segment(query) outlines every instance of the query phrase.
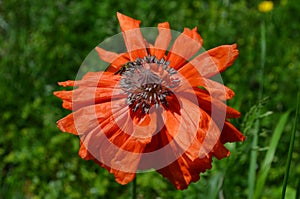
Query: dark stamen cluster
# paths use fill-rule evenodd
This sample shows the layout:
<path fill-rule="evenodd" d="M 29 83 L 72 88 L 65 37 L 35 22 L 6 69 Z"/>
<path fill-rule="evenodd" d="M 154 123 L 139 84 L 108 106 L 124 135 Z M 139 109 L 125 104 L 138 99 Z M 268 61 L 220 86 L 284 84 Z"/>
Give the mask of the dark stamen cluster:
<path fill-rule="evenodd" d="M 140 91 L 141 92 L 131 93 L 129 94 L 127 100 L 127 104 L 131 107 L 134 112 L 139 108 L 141 108 L 144 113 L 148 113 L 150 108 L 152 104 L 157 108 L 158 108 L 160 103 L 166 106 L 167 108 L 168 104 L 166 98 L 166 96 L 170 96 L 172 93 L 169 89 L 165 88 L 158 84 L 145 84 L 147 85 L 143 85 Z"/>
<path fill-rule="evenodd" d="M 144 113 L 148 113 L 153 104 L 157 109 L 160 104 L 167 107 L 168 103 L 166 97 L 171 95 L 174 93 L 170 90 L 180 85 L 180 79 L 175 77 L 171 77 L 178 72 L 173 68 L 169 67 L 169 62 L 163 59 L 158 60 L 155 56 L 147 56 L 142 59 L 138 58 L 133 62 L 129 62 L 122 67 L 119 71 L 114 74 L 121 74 L 123 78 L 119 81 L 122 88 L 128 95 L 127 99 L 127 103 L 131 109 L 135 112 L 140 109 Z"/>

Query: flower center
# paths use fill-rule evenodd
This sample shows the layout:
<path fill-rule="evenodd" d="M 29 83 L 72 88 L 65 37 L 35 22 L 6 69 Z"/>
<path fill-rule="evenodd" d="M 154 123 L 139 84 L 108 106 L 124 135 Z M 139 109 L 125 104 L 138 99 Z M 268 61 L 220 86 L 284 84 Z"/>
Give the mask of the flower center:
<path fill-rule="evenodd" d="M 173 68 L 169 67 L 169 62 L 163 59 L 163 58 L 159 60 L 154 56 L 147 55 L 142 59 L 138 57 L 135 61 L 126 63 L 120 70 L 114 74 L 120 74 L 122 77 L 120 84 L 123 90 L 128 94 L 126 102 L 134 113 L 139 110 L 143 113 L 149 113 L 150 108 L 154 105 L 157 109 L 161 105 L 168 107 L 168 103 L 166 97 L 171 95 L 174 93 L 170 90 L 180 85 L 180 78 L 172 76 L 178 72 Z"/>

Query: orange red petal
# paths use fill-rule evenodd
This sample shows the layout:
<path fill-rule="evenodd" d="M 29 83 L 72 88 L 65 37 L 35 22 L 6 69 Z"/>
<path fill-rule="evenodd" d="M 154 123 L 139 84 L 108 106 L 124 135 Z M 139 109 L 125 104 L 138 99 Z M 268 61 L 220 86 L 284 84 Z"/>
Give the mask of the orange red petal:
<path fill-rule="evenodd" d="M 221 140 L 218 140 L 214 147 L 211 151 L 211 152 L 216 158 L 221 159 L 229 156 L 230 154 L 229 150 L 227 149 L 226 148 L 220 141 Z"/>
<path fill-rule="evenodd" d="M 239 53 L 237 49 L 237 44 L 232 44 L 234 45 L 223 45 L 209 50 L 203 53 L 202 53 L 193 59 L 183 67 L 184 71 L 188 71 L 192 69 L 194 70 L 196 69 L 200 75 L 204 77 L 209 78 L 224 71 L 225 70 L 230 66 L 231 66 L 237 57 Z"/>
<path fill-rule="evenodd" d="M 199 154 L 199 150 L 201 143 L 197 139 L 197 133 L 199 121 L 201 117 L 201 113 L 197 105 L 187 99 L 183 98 L 179 100 L 181 100 L 182 107 L 181 105 L 180 115 L 176 113 L 168 111 L 165 112 L 165 116 L 163 113 L 166 128 L 166 132 L 172 137 L 177 145 L 178 151 L 179 152 L 181 151 L 186 153 L 188 157 L 192 160 L 197 159 Z M 170 107 L 174 104 L 170 103 Z"/>
<path fill-rule="evenodd" d="M 109 65 L 106 70 L 106 71 L 114 73 L 116 72 L 124 65 L 128 62 L 130 61 L 128 53 L 118 54 L 113 52 L 107 51 L 97 46 L 95 49 L 97 52 L 101 60 L 105 61 L 105 62 L 109 63 Z"/>
<path fill-rule="evenodd" d="M 170 61 L 170 66 L 176 69 L 178 69 L 182 67 L 187 61 L 189 59 L 196 53 L 199 51 L 202 46 L 203 42 L 203 40 L 197 31 L 197 27 L 191 30 L 188 28 L 184 28 L 184 30 L 182 34 L 176 38 L 176 39 L 170 50 L 169 54 L 168 52 L 167 60 Z"/>
<path fill-rule="evenodd" d="M 73 80 L 67 80 L 69 81 L 62 82 L 58 82 L 58 85 L 65 87 L 70 86 L 74 86 L 75 85 L 75 81 Z"/>
<path fill-rule="evenodd" d="M 244 141 L 246 138 L 241 132 L 228 121 L 226 121 L 223 126 L 221 135 L 220 139 L 221 143 L 233 142 L 237 142 Z"/>
<path fill-rule="evenodd" d="M 147 48 L 147 46 L 145 41 L 140 30 L 140 21 L 127 16 L 122 14 L 118 12 L 117 17 L 119 21 L 121 30 L 123 34 L 124 41 L 128 52 L 130 56 L 130 60 L 133 61 L 137 58 L 144 58 L 147 54 L 146 46 Z"/>
<path fill-rule="evenodd" d="M 93 160 L 95 159 L 87 149 L 83 143 L 82 142 L 81 140 L 80 142 L 80 148 L 78 152 L 78 154 L 82 159 L 87 160 Z"/>
<path fill-rule="evenodd" d="M 156 56 L 157 59 L 160 59 L 164 57 L 167 50 L 170 42 L 171 42 L 172 36 L 169 23 L 167 22 L 162 23 L 158 24 L 158 32 L 159 32 L 154 44 L 155 45 L 151 48 L 150 49 L 150 54 Z"/>
<path fill-rule="evenodd" d="M 79 134 L 76 127 L 75 128 L 75 124 L 73 114 L 71 114 L 67 115 L 67 116 L 63 118 L 58 121 L 57 122 L 57 126 L 62 132 L 66 132 L 71 133 L 77 135 Z"/>
<path fill-rule="evenodd" d="M 192 161 L 184 154 L 175 161 L 169 165 L 161 169 L 157 170 L 160 173 L 170 181 L 177 189 L 182 190 L 186 189 L 191 182 L 195 182 L 199 180 L 200 178 L 199 174 L 202 172 L 206 171 L 206 170 L 211 168 L 211 158 L 209 157 L 205 157 L 201 159 L 199 158 L 193 161 Z"/>

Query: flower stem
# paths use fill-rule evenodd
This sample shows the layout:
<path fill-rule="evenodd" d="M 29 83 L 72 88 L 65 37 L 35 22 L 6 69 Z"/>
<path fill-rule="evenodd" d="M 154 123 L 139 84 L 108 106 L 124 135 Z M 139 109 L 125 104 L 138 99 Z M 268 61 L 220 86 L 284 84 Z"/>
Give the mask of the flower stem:
<path fill-rule="evenodd" d="M 136 195 L 136 178 L 138 177 L 135 177 L 132 183 L 132 191 L 131 189 L 132 193 L 131 192 L 132 195 L 132 199 L 136 199 L 137 198 Z"/>
<path fill-rule="evenodd" d="M 258 136 L 258 135 L 260 123 L 257 117 L 257 120 L 255 124 L 255 129 L 252 142 L 252 148 L 250 156 L 250 165 L 249 169 L 248 186 L 249 191 L 248 195 L 248 199 L 252 199 L 253 197 L 255 187 L 256 175 L 257 154 Z"/>
<path fill-rule="evenodd" d="M 253 137 L 252 144 L 252 150 L 250 156 L 249 176 L 248 177 L 248 191 L 249 189 L 248 195 L 248 199 L 252 199 L 254 194 L 256 178 L 256 174 L 257 156 L 258 141 L 258 137 L 260 126 L 260 122 L 259 117 L 260 113 L 260 109 L 258 109 L 256 116 L 256 120 L 255 124 Z M 260 76 L 259 83 L 260 83 L 258 95 L 258 101 L 261 101 L 263 93 L 263 83 L 264 71 L 266 52 L 266 37 L 265 24 L 264 19 L 261 24 L 261 61 Z"/>
<path fill-rule="evenodd" d="M 300 92 L 298 89 L 297 101 L 296 112 L 292 133 L 290 141 L 289 149 L 288 154 L 286 166 L 286 169 L 284 177 L 282 193 L 282 197 L 280 198 L 284 199 L 285 197 L 286 190 L 288 179 L 290 168 L 292 157 L 293 150 L 294 146 L 296 130 L 298 121 L 298 115 L 300 100 Z"/>

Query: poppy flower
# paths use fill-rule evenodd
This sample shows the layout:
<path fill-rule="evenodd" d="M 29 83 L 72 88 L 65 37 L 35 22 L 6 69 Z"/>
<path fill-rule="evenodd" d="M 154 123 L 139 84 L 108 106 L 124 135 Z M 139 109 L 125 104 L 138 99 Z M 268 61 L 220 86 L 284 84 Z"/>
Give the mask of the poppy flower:
<path fill-rule="evenodd" d="M 237 45 L 223 45 L 201 53 L 197 54 L 202 47 L 203 41 L 196 28 L 192 29 L 186 28 L 172 43 L 172 33 L 168 22 L 158 24 L 158 35 L 152 44 L 144 38 L 140 26 L 140 21 L 118 13 L 117 15 L 127 51 L 122 53 L 111 52 L 99 47 L 95 48 L 101 60 L 108 63 L 108 68 L 104 71 L 86 73 L 80 80 L 60 82 L 59 85 L 66 87 L 73 86 L 73 90 L 55 91 L 54 95 L 62 99 L 64 108 L 73 112 L 57 122 L 57 126 L 62 131 L 80 136 L 80 145 L 79 154 L 81 158 L 93 161 L 113 174 L 117 182 L 121 184 L 126 184 L 133 180 L 138 171 L 154 169 L 166 178 L 178 189 L 186 189 L 191 182 L 198 181 L 200 173 L 210 169 L 213 156 L 219 159 L 229 156 L 229 151 L 223 146 L 227 142 L 235 142 L 242 141 L 246 138 L 227 119 L 232 118 L 238 118 L 241 113 L 223 103 L 234 96 L 234 92 L 222 84 L 211 79 L 210 78 L 222 72 L 233 64 L 238 55 Z"/>

